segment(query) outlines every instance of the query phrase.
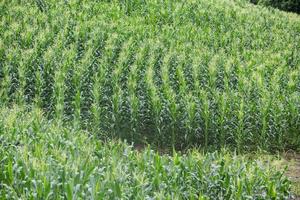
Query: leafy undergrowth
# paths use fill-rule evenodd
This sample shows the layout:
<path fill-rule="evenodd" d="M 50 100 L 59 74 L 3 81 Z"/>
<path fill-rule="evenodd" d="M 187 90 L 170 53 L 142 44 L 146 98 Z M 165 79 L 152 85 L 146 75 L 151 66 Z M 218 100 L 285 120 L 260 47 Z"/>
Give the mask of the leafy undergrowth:
<path fill-rule="evenodd" d="M 204 154 L 194 150 L 184 154 L 177 153 L 161 155 L 149 148 L 139 151 L 135 150 L 130 146 L 121 142 L 102 142 L 86 132 L 61 126 L 59 122 L 46 120 L 40 110 L 35 110 L 29 113 L 19 108 L 1 109 L 0 117 L 0 199 L 137 199 L 286 199 L 290 197 L 291 182 L 283 175 L 283 171 L 277 171 L 272 165 L 261 160 L 256 160 L 226 152 Z"/>

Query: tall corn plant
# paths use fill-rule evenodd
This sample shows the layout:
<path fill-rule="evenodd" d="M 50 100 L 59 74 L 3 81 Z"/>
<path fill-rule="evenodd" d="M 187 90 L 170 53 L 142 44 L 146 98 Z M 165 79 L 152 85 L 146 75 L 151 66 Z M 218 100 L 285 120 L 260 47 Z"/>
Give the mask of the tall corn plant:
<path fill-rule="evenodd" d="M 50 49 L 50 56 L 51 57 L 47 58 L 48 65 L 45 66 L 49 69 L 50 74 L 46 74 L 51 77 L 43 76 L 49 84 L 53 79 L 53 86 L 52 97 L 50 100 L 53 104 L 54 110 L 54 115 L 58 123 L 62 123 L 64 119 L 65 97 L 65 93 L 66 89 L 65 82 L 67 71 L 68 68 L 75 56 L 73 47 L 68 48 L 65 44 L 64 38 L 66 37 L 66 28 L 64 28 L 59 34 L 56 39 L 55 43 L 53 44 L 53 48 Z M 45 85 L 46 89 L 50 85 Z M 49 101 L 47 98 L 46 101 Z"/>
<path fill-rule="evenodd" d="M 83 82 L 82 79 L 83 79 L 83 75 L 85 71 L 91 63 L 91 59 L 93 55 L 92 49 L 88 49 L 85 53 L 80 61 L 80 62 L 74 69 L 74 74 L 73 81 L 75 92 L 75 96 L 73 104 L 74 104 L 74 126 L 78 128 L 80 128 L 81 124 L 81 121 L 82 107 L 81 107 L 83 99 L 82 94 L 82 90 L 81 90 Z"/>
<path fill-rule="evenodd" d="M 202 138 L 204 138 L 204 140 L 205 141 L 201 142 L 207 150 L 209 139 L 209 135 L 211 123 L 211 113 L 210 109 L 211 101 L 210 101 L 206 90 L 201 89 L 199 93 L 199 98 L 201 102 L 200 105 L 200 113 L 203 123 L 202 122 L 203 128 L 202 126 L 203 134 L 204 134 Z"/>
<path fill-rule="evenodd" d="M 172 84 L 169 77 L 170 77 L 170 69 L 171 61 L 174 55 L 172 48 L 167 52 L 167 53 L 163 59 L 163 61 L 161 67 L 162 90 L 162 92 L 164 97 L 166 109 L 167 112 L 170 117 L 169 128 L 171 136 L 166 138 L 171 138 L 171 143 L 172 147 L 175 147 L 176 137 L 176 128 L 178 113 L 178 105 L 176 99 L 176 95 L 173 89 L 172 88 Z"/>
<path fill-rule="evenodd" d="M 94 66 L 94 70 L 95 72 L 92 78 L 93 80 L 92 93 L 93 101 L 91 106 L 92 120 L 92 124 L 94 132 L 98 133 L 101 128 L 101 122 L 103 111 L 102 105 L 101 103 L 103 99 L 104 94 L 103 93 L 103 88 L 105 77 L 103 65 L 101 65 L 101 59 L 103 55 L 104 45 L 105 47 L 106 40 L 105 36 L 104 36 L 100 34 L 100 39 L 97 44 L 98 45 L 95 50 L 94 53 L 95 59 L 93 64 Z M 99 32 L 96 33 L 99 34 Z"/>
<path fill-rule="evenodd" d="M 42 87 L 43 81 L 42 76 L 41 67 L 37 67 L 37 69 L 35 71 L 35 94 L 34 103 L 34 107 L 41 108 L 42 108 L 42 97 L 41 99 L 42 91 Z"/>
<path fill-rule="evenodd" d="M 34 90 L 35 84 L 34 75 L 34 67 L 36 67 L 34 63 L 34 62 L 37 58 L 38 54 L 38 48 L 31 48 L 23 52 L 24 56 L 22 58 L 19 63 L 18 71 L 19 83 L 17 98 L 17 102 L 21 105 L 28 104 L 32 103 L 32 100 L 34 96 Z"/>
<path fill-rule="evenodd" d="M 123 73 L 123 69 L 127 63 L 130 58 L 130 52 L 132 48 L 134 42 L 132 38 L 130 38 L 125 42 L 124 42 L 121 48 L 117 63 L 116 64 L 112 72 L 112 118 L 114 126 L 114 135 L 117 136 L 121 137 L 125 134 L 123 133 L 122 135 L 122 119 L 123 117 L 122 112 L 125 99 L 121 85 L 122 85 L 121 80 L 121 74 Z M 129 87 L 128 88 L 129 96 L 133 97 L 132 96 L 131 92 L 135 92 L 134 91 L 135 88 Z M 130 106 L 131 110 L 137 111 L 135 107 Z M 130 79 L 130 77 L 131 77 L 129 74 L 129 81 L 135 81 Z M 137 101 L 136 99 L 132 99 L 132 101 Z M 135 130 L 131 129 L 134 134 Z"/>
<path fill-rule="evenodd" d="M 137 87 L 138 81 L 141 71 L 142 66 L 148 49 L 147 43 L 144 43 L 138 50 L 136 55 L 135 58 L 135 62 L 131 65 L 129 70 L 127 86 L 128 88 L 128 101 L 130 117 L 130 124 L 131 138 L 133 141 L 135 134 L 136 136 L 138 128 L 139 122 L 139 110 L 141 107 L 139 98 L 137 92 L 138 88 Z"/>
<path fill-rule="evenodd" d="M 26 77 L 25 78 L 27 67 L 25 62 L 21 61 L 18 67 L 18 85 L 16 97 L 16 101 L 18 105 L 24 105 L 25 103 L 25 95 Z"/>
<path fill-rule="evenodd" d="M 41 73 L 42 71 L 42 92 L 41 96 L 42 102 L 42 108 L 47 111 L 49 117 L 53 116 L 57 116 L 63 117 L 63 105 L 62 101 L 63 91 L 61 91 L 63 83 L 55 81 L 59 79 L 61 80 L 64 79 L 64 72 L 61 72 L 60 65 L 61 65 L 63 49 L 63 42 L 64 34 L 60 33 L 55 39 L 52 45 L 47 49 L 42 58 L 43 59 Z M 56 96 L 56 94 L 61 94 L 60 96 Z"/>
<path fill-rule="evenodd" d="M 176 70 L 176 75 L 179 87 L 179 92 L 178 94 L 180 98 L 180 106 L 182 110 L 181 120 L 185 122 L 183 122 L 184 129 L 186 129 L 186 132 L 182 138 L 188 143 L 189 141 L 192 137 L 191 136 L 195 134 L 194 129 L 196 114 L 196 104 L 194 100 L 194 98 L 191 92 L 187 92 L 190 91 L 189 86 L 186 79 L 186 75 L 184 69 L 188 67 L 187 64 L 187 56 L 182 53 L 178 58 L 178 64 Z M 177 136 L 178 139 L 181 136 Z"/>
<path fill-rule="evenodd" d="M 112 90 L 111 88 L 113 87 L 112 82 L 112 68 L 116 51 L 120 43 L 120 39 L 117 34 L 112 34 L 107 40 L 105 46 L 103 50 L 102 57 L 99 62 L 99 68 L 103 73 L 103 77 L 105 77 L 105 79 L 101 80 L 103 85 L 103 89 L 102 90 L 103 94 L 102 97 L 101 110 L 102 116 L 101 120 L 103 129 L 107 130 L 108 131 L 113 132 L 113 137 L 116 137 L 115 126 L 114 121 L 115 123 L 115 118 L 111 119 L 114 114 L 115 116 L 115 113 L 113 113 L 112 103 L 112 99 L 109 99 L 112 94 Z"/>
<path fill-rule="evenodd" d="M 73 49 L 72 49 L 69 51 L 67 50 L 63 52 L 63 54 L 64 60 L 60 66 L 58 66 L 56 73 L 55 71 L 54 82 L 55 82 L 54 89 L 54 94 L 56 99 L 55 106 L 55 112 L 56 118 L 58 121 L 59 122 L 63 121 L 64 117 L 65 94 L 65 89 L 66 91 L 65 84 L 65 77 L 67 73 L 67 70 L 70 64 L 72 64 L 72 60 L 76 57 L 75 56 Z"/>
<path fill-rule="evenodd" d="M 260 125 L 260 132 L 259 139 L 260 137 L 259 143 L 261 148 L 266 148 L 266 146 L 268 142 L 268 137 L 267 139 L 268 134 L 269 116 L 269 112 L 271 101 L 270 103 L 271 96 L 270 91 L 266 88 L 264 83 L 263 76 L 262 72 L 261 71 L 257 73 L 256 74 L 257 82 L 257 86 L 259 93 L 260 97 L 258 100 L 259 113 L 260 119 L 259 117 Z"/>
<path fill-rule="evenodd" d="M 163 138 L 162 131 L 162 102 L 160 96 L 160 90 L 156 87 L 158 87 L 155 81 L 155 69 L 158 57 L 158 55 L 156 55 L 160 52 L 155 51 L 154 52 L 152 47 L 150 52 L 149 59 L 146 70 L 145 75 L 145 82 L 147 90 L 148 95 L 150 100 L 151 118 L 155 119 L 154 120 L 154 127 L 153 127 L 156 131 L 155 138 Z M 161 139 L 157 141 L 159 145 L 160 147 L 163 143 L 162 139 Z"/>
<path fill-rule="evenodd" d="M 207 74 L 207 68 L 205 64 L 207 60 L 204 50 L 199 50 L 201 51 L 196 51 L 192 53 L 193 60 L 191 65 L 192 81 L 193 84 L 192 95 L 195 101 L 196 107 L 195 109 L 192 102 L 192 106 L 188 109 L 192 109 L 189 112 L 193 113 L 196 108 L 195 123 L 195 127 L 194 134 L 191 139 L 196 140 L 200 139 L 199 143 L 205 146 L 206 140 L 208 144 L 208 139 L 210 119 L 210 103 L 207 92 L 205 88 L 208 81 Z M 194 114 L 189 117 L 193 118 Z"/>
<path fill-rule="evenodd" d="M 2 104 L 7 104 L 9 99 L 9 89 L 11 81 L 10 78 L 11 80 L 9 73 L 9 65 L 5 62 L 1 62 L 1 73 L 2 75 L 1 80 L 1 84 L 0 91 L 1 91 L 0 95 Z"/>
<path fill-rule="evenodd" d="M 220 142 L 219 146 L 223 148 L 226 146 L 226 140 L 228 135 L 227 133 L 228 129 L 227 126 L 229 118 L 228 119 L 229 99 L 228 94 L 225 92 L 221 93 L 218 93 L 217 98 L 218 107 L 219 111 L 219 115 L 217 120 L 217 124 L 219 128 L 218 132 L 219 134 L 219 142 Z"/>
<path fill-rule="evenodd" d="M 299 132 L 300 128 L 300 118 L 299 114 L 300 108 L 299 92 L 296 88 L 300 88 L 300 65 L 298 65 L 298 67 L 294 70 L 289 73 L 288 80 L 287 89 L 290 96 L 286 101 L 287 105 L 286 106 L 288 110 L 287 118 L 288 120 L 289 133 L 291 134 L 291 138 L 296 141 L 291 142 L 295 146 L 300 140 Z M 289 140 L 285 142 L 290 143 L 289 139 L 286 139 Z"/>
<path fill-rule="evenodd" d="M 287 135 L 286 121 L 284 115 L 285 115 L 285 111 L 283 103 L 285 98 L 283 94 L 281 93 L 280 88 L 280 84 L 282 77 L 284 74 L 288 73 L 282 66 L 278 66 L 278 67 L 274 72 L 271 78 L 270 82 L 270 86 L 272 89 L 272 98 L 271 96 L 272 103 L 270 106 L 270 116 L 271 120 L 270 129 L 270 136 L 274 138 L 275 143 L 278 147 L 283 149 L 284 147 L 283 135 Z"/>

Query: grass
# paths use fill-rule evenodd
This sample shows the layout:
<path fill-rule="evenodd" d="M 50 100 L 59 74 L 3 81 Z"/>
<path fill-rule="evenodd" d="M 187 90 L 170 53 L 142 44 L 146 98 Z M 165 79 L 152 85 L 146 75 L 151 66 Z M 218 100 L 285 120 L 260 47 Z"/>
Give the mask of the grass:
<path fill-rule="evenodd" d="M 294 182 L 292 185 L 292 193 L 294 193 L 298 198 L 300 195 L 300 182 L 298 181 L 299 182 Z"/>
<path fill-rule="evenodd" d="M 1 141 L 0 146 L 1 166 L 0 179 L 0 199 L 7 199 L 122 199 L 213 199 L 217 198 L 228 199 L 284 199 L 289 197 L 291 188 L 290 181 L 284 176 L 283 171 L 275 168 L 261 159 L 251 159 L 241 155 L 239 156 L 226 151 L 204 154 L 192 149 L 184 154 L 175 152 L 161 155 L 148 147 L 140 151 L 135 150 L 125 143 L 114 141 L 101 142 L 95 136 L 84 131 L 63 127 L 55 122 L 49 122 L 40 110 L 28 112 L 19 107 L 9 109 L 1 109 L 0 116 L 0 135 Z"/>

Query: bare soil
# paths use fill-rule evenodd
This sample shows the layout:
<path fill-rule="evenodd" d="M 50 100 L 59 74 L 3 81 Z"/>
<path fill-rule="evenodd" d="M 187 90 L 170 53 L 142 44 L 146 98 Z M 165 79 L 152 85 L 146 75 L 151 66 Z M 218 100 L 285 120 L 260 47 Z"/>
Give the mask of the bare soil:
<path fill-rule="evenodd" d="M 292 182 L 292 191 L 294 194 L 294 200 L 300 200 L 300 154 L 298 153 L 288 152 L 284 154 L 284 158 L 286 159 L 288 167 L 286 174 Z"/>

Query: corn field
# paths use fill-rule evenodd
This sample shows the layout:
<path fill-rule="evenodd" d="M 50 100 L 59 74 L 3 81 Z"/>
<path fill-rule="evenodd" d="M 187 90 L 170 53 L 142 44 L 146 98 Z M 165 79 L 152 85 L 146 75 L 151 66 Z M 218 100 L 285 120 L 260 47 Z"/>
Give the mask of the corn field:
<path fill-rule="evenodd" d="M 251 199 L 287 199 L 291 197 L 290 190 L 290 181 L 283 175 L 283 171 L 278 171 L 272 165 L 262 164 L 265 160 L 255 160 L 225 152 L 204 154 L 192 149 L 189 154 L 183 155 L 176 153 L 172 155 L 161 155 L 147 147 L 141 152 L 136 151 L 132 147 L 120 142 L 102 142 L 94 135 L 90 136 L 84 131 L 61 126 L 55 122 L 50 122 L 43 117 L 41 110 L 35 109 L 31 112 L 27 112 L 15 106 L 11 109 L 0 109 L 0 199 L 10 200 L 21 199 L 64 199 L 68 200 L 81 199 L 138 199 L 178 200 L 189 199 L 193 200 L 226 199 L 234 199 L 238 200 Z"/>
<path fill-rule="evenodd" d="M 66 1 L 42 0 L 30 1 L 4 0 L 0 3 L 0 103 L 5 106 L 19 105 L 31 109 L 40 108 L 46 113 L 48 118 L 59 124 L 69 124 L 78 129 L 89 130 L 100 138 L 119 138 L 138 143 L 149 143 L 165 147 L 184 148 L 194 146 L 217 149 L 225 147 L 236 148 L 238 152 L 259 149 L 270 150 L 290 148 L 295 149 L 300 148 L 300 19 L 298 15 L 263 9 L 258 9 L 242 0 L 198 0 L 176 1 L 167 0 L 101 1 Z"/>

